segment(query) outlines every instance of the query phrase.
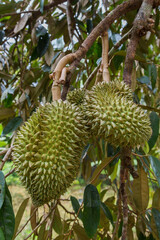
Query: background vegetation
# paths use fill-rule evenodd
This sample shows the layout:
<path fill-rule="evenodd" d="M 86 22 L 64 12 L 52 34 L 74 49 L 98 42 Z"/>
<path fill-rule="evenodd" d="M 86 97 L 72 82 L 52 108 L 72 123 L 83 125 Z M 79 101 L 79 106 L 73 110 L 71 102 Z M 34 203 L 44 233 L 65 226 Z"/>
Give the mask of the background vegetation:
<path fill-rule="evenodd" d="M 160 239 L 160 148 L 159 127 L 160 105 L 160 26 L 159 22 L 160 16 L 160 1 L 118 0 L 99 1 L 95 0 L 51 1 L 44 0 L 21 1 L 5 0 L 0 3 L 0 127 L 0 228 L 0 240 L 21 239 L 76 239 L 80 240 L 93 239 L 147 239 Z M 121 183 L 120 178 L 120 171 L 121 161 L 116 154 L 120 149 L 116 149 L 102 139 L 98 139 L 93 143 L 88 143 L 80 157 L 81 165 L 79 175 L 71 189 L 75 191 L 75 186 L 80 185 L 76 191 L 66 193 L 54 208 L 51 203 L 37 210 L 32 207 L 28 194 L 24 193 L 22 198 L 17 198 L 20 188 L 13 189 L 11 185 L 20 185 L 20 181 L 14 170 L 11 153 L 16 131 L 40 105 L 52 101 L 51 89 L 53 80 L 49 78 L 49 74 L 54 71 L 56 65 L 63 56 L 78 50 L 80 54 L 72 64 L 66 82 L 62 88 L 62 99 L 66 97 L 67 91 L 85 86 L 88 90 L 94 85 L 97 71 L 100 65 L 102 57 L 102 44 L 101 37 L 102 33 L 108 30 L 109 40 L 109 70 L 111 81 L 118 79 L 127 82 L 123 74 L 129 54 L 127 50 L 130 45 L 129 39 L 133 40 L 136 35 L 134 22 L 142 3 L 152 5 L 150 13 L 152 27 L 148 30 L 148 21 L 143 28 L 144 32 L 138 35 L 138 42 L 131 70 L 131 85 L 135 103 L 149 113 L 153 133 L 149 141 L 144 143 L 142 147 L 133 149 L 131 156 L 131 162 L 139 177 L 135 179 L 130 173 L 125 182 L 125 190 L 127 197 L 127 223 L 124 223 L 124 202 L 120 192 Z M 87 207 L 88 200 L 92 204 Z M 13 213 L 12 199 L 14 204 L 14 211 Z M 32 212 L 28 215 L 30 207 Z M 12 194 L 10 195 L 7 184 Z"/>

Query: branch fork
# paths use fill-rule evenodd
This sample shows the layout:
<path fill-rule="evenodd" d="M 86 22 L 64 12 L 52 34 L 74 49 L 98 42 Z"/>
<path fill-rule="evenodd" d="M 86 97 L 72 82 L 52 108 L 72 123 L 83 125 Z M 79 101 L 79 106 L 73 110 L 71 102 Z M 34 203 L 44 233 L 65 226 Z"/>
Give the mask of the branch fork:
<path fill-rule="evenodd" d="M 75 60 L 76 56 L 74 52 L 63 57 L 58 63 L 53 73 L 49 75 L 50 79 L 53 79 L 52 90 L 52 95 L 53 101 L 57 100 L 61 98 L 61 84 L 64 84 L 66 79 L 67 74 L 69 71 L 69 69 L 65 66 L 70 63 L 71 63 Z"/>

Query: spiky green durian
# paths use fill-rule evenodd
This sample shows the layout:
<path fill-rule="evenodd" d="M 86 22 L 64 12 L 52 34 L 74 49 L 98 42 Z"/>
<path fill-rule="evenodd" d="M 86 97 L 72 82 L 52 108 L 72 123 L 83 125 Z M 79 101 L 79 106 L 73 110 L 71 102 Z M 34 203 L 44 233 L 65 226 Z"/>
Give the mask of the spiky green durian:
<path fill-rule="evenodd" d="M 75 178 L 79 170 L 81 152 L 86 143 L 87 137 L 86 127 L 84 123 L 84 119 L 78 108 L 68 102 L 56 101 L 51 104 L 48 103 L 44 106 L 40 107 L 20 129 L 17 134 L 14 145 L 14 150 L 13 154 L 16 170 L 22 182 L 30 194 L 34 205 L 39 206 L 53 199 L 58 199 L 67 189 Z"/>
<path fill-rule="evenodd" d="M 118 89 L 115 84 L 111 82 L 112 83 L 100 83 L 92 88 L 92 89 L 87 95 L 84 102 L 84 111 L 89 120 L 88 125 L 90 126 L 90 130 L 93 136 L 101 136 L 107 138 L 108 142 L 112 143 L 113 145 L 120 146 L 129 146 L 133 147 L 139 145 L 140 145 L 150 138 L 152 131 L 151 132 L 150 122 L 148 117 L 142 109 L 132 102 L 131 97 L 131 90 L 123 84 L 119 83 Z M 129 89 L 129 95 L 127 93 Z"/>
<path fill-rule="evenodd" d="M 67 100 L 71 103 L 76 105 L 79 106 L 83 104 L 86 92 L 83 88 L 79 89 L 76 89 L 72 91 L 69 92 L 67 96 Z"/>
<path fill-rule="evenodd" d="M 94 89 L 94 92 L 102 92 L 100 93 L 108 96 L 108 98 L 113 96 L 113 95 L 117 96 L 121 96 L 127 98 L 127 99 L 132 101 L 133 99 L 133 94 L 131 88 L 123 82 L 121 82 L 118 80 L 114 81 L 112 81 L 108 83 L 107 82 L 103 82 L 98 84 L 92 88 L 92 92 Z"/>

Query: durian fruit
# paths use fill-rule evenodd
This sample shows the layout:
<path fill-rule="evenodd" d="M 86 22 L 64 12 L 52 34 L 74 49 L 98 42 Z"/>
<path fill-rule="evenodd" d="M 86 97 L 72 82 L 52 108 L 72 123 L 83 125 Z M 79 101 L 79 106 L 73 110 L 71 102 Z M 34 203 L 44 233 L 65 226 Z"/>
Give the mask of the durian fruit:
<path fill-rule="evenodd" d="M 76 89 L 72 91 L 68 92 L 67 99 L 69 102 L 78 106 L 81 106 L 83 104 L 86 92 L 83 88 L 79 88 L 81 89 Z"/>
<path fill-rule="evenodd" d="M 17 134 L 14 145 L 13 157 L 16 170 L 23 184 L 31 195 L 32 201 L 35 206 L 40 206 L 54 199 L 58 199 L 67 189 L 76 177 L 79 170 L 81 153 L 86 143 L 87 138 L 87 133 L 82 114 L 78 111 L 80 110 L 75 106 L 66 101 L 64 103 L 60 100 L 52 103 L 48 103 L 44 106 L 41 106 L 20 129 Z"/>
<path fill-rule="evenodd" d="M 90 127 L 90 131 L 93 136 L 100 136 L 106 138 L 111 143 L 116 146 L 129 146 L 133 147 L 139 145 L 141 145 L 150 138 L 152 131 L 150 126 L 150 122 L 148 117 L 143 110 L 134 103 L 131 98 L 131 90 L 127 86 L 125 87 L 123 83 L 119 83 L 116 87 L 116 84 L 111 82 L 112 83 L 100 83 L 93 87 L 91 91 L 86 95 L 83 107 L 85 113 L 88 118 L 88 124 Z"/>
<path fill-rule="evenodd" d="M 122 81 L 116 80 L 117 81 L 112 81 L 108 83 L 106 82 L 102 82 L 93 87 L 92 90 L 94 90 L 94 92 L 99 92 L 100 90 L 101 94 L 102 94 L 106 95 L 107 93 L 108 97 L 108 98 L 112 96 L 113 95 L 117 96 L 121 96 L 127 98 L 127 99 L 132 101 L 133 99 L 133 94 L 131 88 Z"/>

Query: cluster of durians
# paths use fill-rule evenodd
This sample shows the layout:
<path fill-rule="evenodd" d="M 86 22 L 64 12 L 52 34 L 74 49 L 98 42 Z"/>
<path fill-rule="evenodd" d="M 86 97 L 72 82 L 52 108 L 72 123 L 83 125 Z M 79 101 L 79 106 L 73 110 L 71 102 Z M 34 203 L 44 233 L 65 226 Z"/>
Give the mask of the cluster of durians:
<path fill-rule="evenodd" d="M 116 81 L 108 83 L 100 83 L 95 86 L 89 91 L 82 89 L 75 90 L 69 93 L 66 101 L 58 100 L 40 107 L 37 110 L 21 128 L 17 133 L 14 145 L 13 157 L 16 170 L 23 184 L 31 195 L 32 201 L 35 206 L 40 206 L 54 199 L 58 199 L 67 189 L 76 177 L 79 170 L 81 153 L 88 140 L 94 136 L 102 137 L 114 145 L 123 147 L 124 146 L 134 147 L 143 143 L 149 139 L 151 135 L 151 130 L 149 118 L 145 112 L 133 102 L 132 95 L 132 90 L 122 82 Z"/>

